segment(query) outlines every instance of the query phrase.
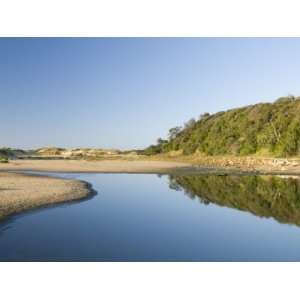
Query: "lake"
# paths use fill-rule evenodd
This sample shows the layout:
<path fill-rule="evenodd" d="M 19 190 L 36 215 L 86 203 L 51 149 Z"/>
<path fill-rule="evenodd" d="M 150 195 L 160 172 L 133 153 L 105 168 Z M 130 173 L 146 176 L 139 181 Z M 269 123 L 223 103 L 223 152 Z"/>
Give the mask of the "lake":
<path fill-rule="evenodd" d="M 91 183 L 97 194 L 93 198 L 52 207 L 38 209 L 10 217 L 0 223 L 0 261 L 6 261 L 300 261 L 300 179 L 270 176 L 239 176 L 189 175 L 184 176 L 141 174 L 53 174 L 60 177 L 80 179 Z"/>

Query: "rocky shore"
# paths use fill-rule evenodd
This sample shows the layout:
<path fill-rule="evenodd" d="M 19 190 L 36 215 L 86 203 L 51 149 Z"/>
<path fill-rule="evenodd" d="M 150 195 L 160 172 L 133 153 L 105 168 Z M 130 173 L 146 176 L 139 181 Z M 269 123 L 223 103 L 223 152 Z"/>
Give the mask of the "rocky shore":
<path fill-rule="evenodd" d="M 285 174 L 300 174 L 300 159 L 274 158 L 247 157 L 206 157 L 204 158 L 197 158 L 193 164 L 200 166 L 229 169 L 242 171 L 262 173 L 262 174 L 271 173 L 278 174 L 276 173 Z"/>
<path fill-rule="evenodd" d="M 179 172 L 196 174 L 194 173 L 225 173 L 229 174 L 234 173 L 268 174 L 296 175 L 300 175 L 300 158 L 273 158 L 267 157 L 245 156 L 207 156 L 191 155 L 187 156 L 179 155 L 167 155 L 162 155 L 149 156 L 151 160 L 159 161 L 182 162 L 187 164 L 187 167 L 178 169 Z"/>

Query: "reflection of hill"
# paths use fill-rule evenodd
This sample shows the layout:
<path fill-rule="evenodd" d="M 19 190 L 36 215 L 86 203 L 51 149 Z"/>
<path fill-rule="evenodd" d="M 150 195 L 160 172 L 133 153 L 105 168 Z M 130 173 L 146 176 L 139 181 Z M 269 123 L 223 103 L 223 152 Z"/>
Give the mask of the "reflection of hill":
<path fill-rule="evenodd" d="M 169 175 L 170 184 L 170 188 L 178 190 L 183 190 L 190 198 L 198 197 L 200 201 L 206 204 L 213 203 L 219 205 L 250 212 L 255 215 L 262 217 L 271 217 L 280 222 L 294 224 L 300 226 L 300 179 L 290 178 L 282 178 L 274 176 L 221 176 L 213 175 L 179 176 Z"/>

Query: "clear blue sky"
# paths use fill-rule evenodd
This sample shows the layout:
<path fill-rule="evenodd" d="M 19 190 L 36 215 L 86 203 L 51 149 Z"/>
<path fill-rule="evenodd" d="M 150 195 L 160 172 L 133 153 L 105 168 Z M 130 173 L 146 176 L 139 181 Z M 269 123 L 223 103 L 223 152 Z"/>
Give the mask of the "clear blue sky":
<path fill-rule="evenodd" d="M 166 137 L 169 128 L 183 123 L 193 117 L 197 118 L 203 112 L 213 112 L 263 101 L 270 101 L 288 94 L 300 95 L 300 39 L 266 39 L 258 38 L 234 39 L 180 38 L 176 39 L 156 38 L 108 39 L 104 38 L 30 39 L 10 39 L 0 38 L 0 118 L 1 132 L 0 146 L 31 148 L 54 145 L 64 147 L 99 147 L 127 149 L 144 147 L 155 142 L 158 137 Z"/>

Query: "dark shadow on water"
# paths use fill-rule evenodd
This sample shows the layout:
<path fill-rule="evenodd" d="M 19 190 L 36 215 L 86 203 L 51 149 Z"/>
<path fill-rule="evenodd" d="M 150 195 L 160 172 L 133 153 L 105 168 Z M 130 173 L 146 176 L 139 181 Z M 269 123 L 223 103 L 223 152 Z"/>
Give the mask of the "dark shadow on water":
<path fill-rule="evenodd" d="M 190 199 L 197 199 L 201 203 L 208 205 L 212 203 L 217 205 L 244 211 L 249 212 L 259 217 L 272 218 L 281 223 L 292 224 L 300 226 L 300 177 L 268 176 L 256 176 L 252 175 L 240 176 L 226 175 L 222 176 L 216 175 L 185 175 L 179 176 L 173 175 L 169 175 L 169 187 L 174 190 L 179 191 L 183 191 Z"/>

